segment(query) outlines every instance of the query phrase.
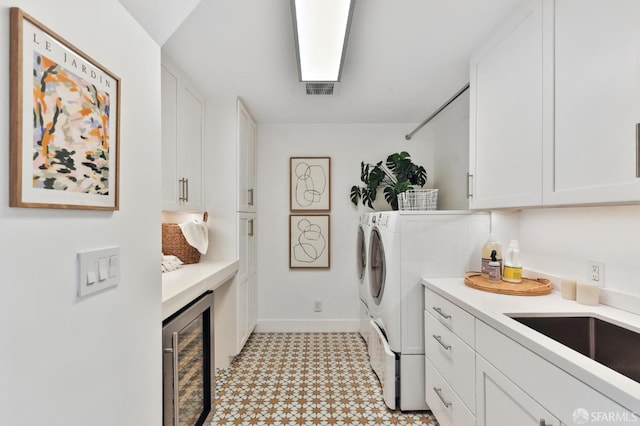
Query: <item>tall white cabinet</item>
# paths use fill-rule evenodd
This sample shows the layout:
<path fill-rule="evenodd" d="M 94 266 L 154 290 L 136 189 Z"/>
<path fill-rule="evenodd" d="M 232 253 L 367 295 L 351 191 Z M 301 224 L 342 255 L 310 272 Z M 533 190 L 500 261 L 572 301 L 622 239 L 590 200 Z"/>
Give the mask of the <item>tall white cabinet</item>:
<path fill-rule="evenodd" d="M 203 170 L 202 156 L 204 131 L 204 114 L 205 102 L 200 92 L 186 77 L 181 70 L 163 55 L 161 69 L 162 124 L 162 209 L 174 211 L 180 210 L 201 211 L 204 205 Z"/>
<path fill-rule="evenodd" d="M 238 99 L 237 104 L 237 121 L 238 199 L 237 215 L 238 231 L 237 248 L 238 246 L 239 270 L 237 277 L 236 304 L 237 308 L 236 315 L 237 320 L 236 341 L 237 352 L 239 353 L 255 328 L 257 321 L 257 265 L 256 246 L 258 227 L 256 219 L 256 125 L 254 120 L 246 107 Z"/>

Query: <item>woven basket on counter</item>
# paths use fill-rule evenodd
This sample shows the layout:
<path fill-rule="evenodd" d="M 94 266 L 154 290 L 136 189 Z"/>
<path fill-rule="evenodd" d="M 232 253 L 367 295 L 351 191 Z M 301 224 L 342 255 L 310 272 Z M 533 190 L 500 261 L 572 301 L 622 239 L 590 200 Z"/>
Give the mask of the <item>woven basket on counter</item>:
<path fill-rule="evenodd" d="M 201 255 L 199 251 L 190 245 L 185 238 L 179 225 L 175 223 L 162 223 L 162 253 L 165 255 L 172 255 L 177 257 L 185 264 L 191 264 L 198 263 Z M 205 223 L 208 218 L 208 213 L 204 211 L 203 220 Z"/>

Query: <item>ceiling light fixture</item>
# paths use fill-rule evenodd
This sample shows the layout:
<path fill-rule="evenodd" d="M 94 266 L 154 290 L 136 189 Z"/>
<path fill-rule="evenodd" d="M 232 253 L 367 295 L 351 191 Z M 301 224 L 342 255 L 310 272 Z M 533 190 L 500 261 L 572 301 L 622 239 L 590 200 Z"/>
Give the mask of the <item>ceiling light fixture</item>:
<path fill-rule="evenodd" d="M 355 0 L 291 0 L 291 5 L 298 66 L 299 80 L 303 82 L 339 82 L 341 77 L 343 61 L 346 51 L 347 42 Z"/>

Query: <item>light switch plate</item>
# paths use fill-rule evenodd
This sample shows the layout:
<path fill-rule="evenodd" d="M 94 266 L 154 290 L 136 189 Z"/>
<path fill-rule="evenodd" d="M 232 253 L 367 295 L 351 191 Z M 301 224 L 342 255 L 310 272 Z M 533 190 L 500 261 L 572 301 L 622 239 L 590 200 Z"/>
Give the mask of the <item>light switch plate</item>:
<path fill-rule="evenodd" d="M 108 248 L 81 252 L 77 253 L 78 265 L 78 286 L 77 293 L 79 297 L 85 296 L 110 287 L 115 286 L 120 282 L 120 264 L 119 260 L 120 256 L 120 252 L 119 247 L 112 247 Z M 90 283 L 91 279 L 87 279 L 94 276 L 94 282 Z"/>

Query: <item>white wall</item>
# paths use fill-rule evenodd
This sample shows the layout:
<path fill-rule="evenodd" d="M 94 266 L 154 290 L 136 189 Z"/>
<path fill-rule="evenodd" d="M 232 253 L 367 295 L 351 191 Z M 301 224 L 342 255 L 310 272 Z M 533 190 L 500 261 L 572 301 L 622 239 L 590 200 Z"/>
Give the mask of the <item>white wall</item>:
<path fill-rule="evenodd" d="M 523 211 L 519 214 L 519 242 L 524 267 L 554 275 L 574 277 L 583 280 L 588 278 L 587 261 L 592 260 L 603 262 L 605 266 L 604 278 L 606 288 L 640 296 L 640 264 L 639 260 L 640 248 L 640 205 L 616 206 L 534 209 Z"/>
<path fill-rule="evenodd" d="M 0 81 L 4 95 L 0 104 L 1 157 L 4 162 L 0 176 L 0 329 L 0 423 L 10 425 L 82 426 L 87 425 L 157 425 L 161 423 L 161 281 L 159 264 L 160 248 L 160 169 L 160 49 L 116 0 L 89 3 L 79 0 L 41 1 L 35 0 L 0 0 L 0 12 L 4 30 L 0 34 Z M 74 44 L 122 79 L 120 130 L 120 211 L 115 212 L 14 208 L 8 208 L 8 194 L 9 76 L 9 6 L 16 5 Z M 78 251 L 120 245 L 121 281 L 118 286 L 84 298 L 76 297 L 77 274 L 76 255 Z"/>
<path fill-rule="evenodd" d="M 424 166 L 431 175 L 433 146 L 419 132 L 409 143 L 403 136 L 414 128 L 415 124 L 275 124 L 258 123 L 258 162 L 257 167 L 259 189 L 257 193 L 258 213 L 257 217 L 258 249 L 258 330 L 288 331 L 303 330 L 325 331 L 358 330 L 358 299 L 356 283 L 356 229 L 360 210 L 349 202 L 349 191 L 352 185 L 360 183 L 360 161 L 373 162 L 385 159 L 391 153 L 407 150 L 415 162 Z M 290 270 L 288 266 L 289 174 L 289 160 L 290 156 L 331 156 L 331 268 L 327 270 Z M 315 314 L 313 307 L 315 298 L 323 301 L 323 312 Z"/>
<path fill-rule="evenodd" d="M 467 186 L 467 175 L 469 160 L 469 91 L 465 91 L 422 129 L 426 137 L 434 147 L 433 187 L 438 189 L 438 209 L 445 210 L 461 210 L 468 209 Z"/>

